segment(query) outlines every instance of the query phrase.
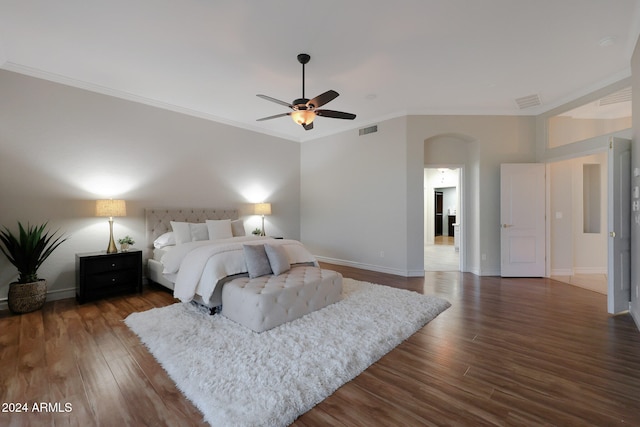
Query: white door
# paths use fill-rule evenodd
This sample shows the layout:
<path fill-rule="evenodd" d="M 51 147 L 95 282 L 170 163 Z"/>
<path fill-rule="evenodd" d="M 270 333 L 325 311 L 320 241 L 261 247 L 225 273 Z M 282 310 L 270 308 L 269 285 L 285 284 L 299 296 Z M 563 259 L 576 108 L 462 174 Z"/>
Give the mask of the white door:
<path fill-rule="evenodd" d="M 545 164 L 501 164 L 501 277 L 545 277 Z"/>
<path fill-rule="evenodd" d="M 608 170 L 608 228 L 609 232 L 608 249 L 608 312 L 613 314 L 629 310 L 630 292 L 630 247 L 631 225 L 631 142 L 625 139 L 617 138 L 610 138 L 609 143 Z"/>

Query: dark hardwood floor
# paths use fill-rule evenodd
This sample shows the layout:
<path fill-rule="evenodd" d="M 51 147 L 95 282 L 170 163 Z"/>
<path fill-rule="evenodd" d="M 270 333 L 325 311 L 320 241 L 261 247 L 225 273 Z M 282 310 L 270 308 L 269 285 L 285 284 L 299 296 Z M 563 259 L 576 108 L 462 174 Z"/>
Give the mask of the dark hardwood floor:
<path fill-rule="evenodd" d="M 295 422 L 294 426 L 352 425 L 356 426 L 489 425 L 596 425 L 640 425 L 640 334 L 629 314 L 613 317 L 606 314 L 606 296 L 549 279 L 505 279 L 452 272 L 427 272 L 425 278 L 406 278 L 327 264 L 349 277 L 447 298 L 453 306 Z M 47 303 L 42 311 L 16 316 L 0 312 L 0 402 L 7 411 L 10 404 L 28 404 L 29 413 L 0 412 L 0 425 L 17 426 L 202 426 L 202 415 L 179 392 L 163 370 L 122 321 L 128 314 L 174 303 L 170 294 L 156 287 L 145 287 L 143 293 L 79 305 L 72 299 Z M 48 403 L 47 411 L 33 412 L 33 404 Z"/>

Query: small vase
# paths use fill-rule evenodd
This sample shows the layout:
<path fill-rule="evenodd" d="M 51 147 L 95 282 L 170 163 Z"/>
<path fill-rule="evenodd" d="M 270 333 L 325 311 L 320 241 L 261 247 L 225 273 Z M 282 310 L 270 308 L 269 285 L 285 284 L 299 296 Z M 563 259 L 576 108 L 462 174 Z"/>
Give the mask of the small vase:
<path fill-rule="evenodd" d="M 122 243 L 121 246 L 121 252 L 128 252 L 129 248 L 129 244 L 127 243 Z"/>

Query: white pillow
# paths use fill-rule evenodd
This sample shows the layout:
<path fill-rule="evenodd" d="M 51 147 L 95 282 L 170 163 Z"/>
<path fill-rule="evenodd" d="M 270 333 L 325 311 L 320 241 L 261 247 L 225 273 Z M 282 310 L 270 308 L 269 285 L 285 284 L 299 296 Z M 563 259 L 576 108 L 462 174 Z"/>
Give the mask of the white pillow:
<path fill-rule="evenodd" d="M 171 221 L 170 223 L 175 234 L 176 245 L 193 241 L 205 240 L 209 240 L 208 231 L 207 227 L 205 223 L 192 223 Z"/>
<path fill-rule="evenodd" d="M 159 249 L 164 247 L 167 246 L 176 245 L 175 234 L 174 232 L 166 232 L 154 240 L 153 244 L 154 248 Z"/>
<path fill-rule="evenodd" d="M 231 220 L 227 219 L 225 220 L 206 220 L 206 224 L 208 231 L 209 240 L 224 239 L 233 237 L 231 225 Z"/>
<path fill-rule="evenodd" d="M 241 220 L 233 220 L 235 221 L 231 221 L 231 223 L 232 233 L 233 237 L 245 236 L 246 234 L 243 221 Z"/>
<path fill-rule="evenodd" d="M 189 225 L 191 237 L 191 241 L 196 241 L 209 240 L 209 236 L 208 229 L 206 223 L 190 223 Z"/>
<path fill-rule="evenodd" d="M 175 236 L 176 244 L 186 243 L 191 241 L 191 233 L 189 223 L 185 222 L 181 222 L 171 221 L 170 223 Z"/>

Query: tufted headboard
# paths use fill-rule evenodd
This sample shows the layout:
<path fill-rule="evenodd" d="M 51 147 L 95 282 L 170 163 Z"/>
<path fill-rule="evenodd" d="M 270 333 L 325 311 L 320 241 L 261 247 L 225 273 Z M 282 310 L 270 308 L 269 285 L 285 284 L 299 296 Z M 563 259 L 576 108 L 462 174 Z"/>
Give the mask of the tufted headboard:
<path fill-rule="evenodd" d="M 206 209 L 184 208 L 182 209 L 145 209 L 146 243 L 145 249 L 149 249 L 153 248 L 153 242 L 156 238 L 165 233 L 172 230 L 170 221 L 175 221 L 197 223 L 202 223 L 209 219 L 213 220 L 220 219 L 229 219 L 233 220 L 238 219 L 238 209 Z"/>

